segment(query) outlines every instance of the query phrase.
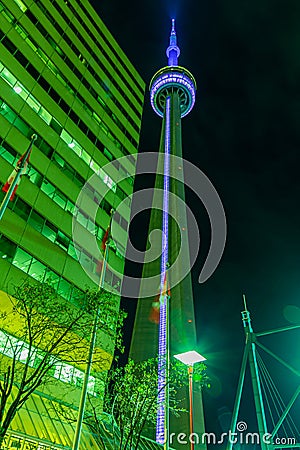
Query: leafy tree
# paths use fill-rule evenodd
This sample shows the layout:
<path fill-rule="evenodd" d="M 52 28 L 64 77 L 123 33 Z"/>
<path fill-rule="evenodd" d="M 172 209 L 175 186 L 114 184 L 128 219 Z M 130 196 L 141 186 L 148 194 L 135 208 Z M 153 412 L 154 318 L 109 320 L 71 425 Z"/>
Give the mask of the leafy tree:
<path fill-rule="evenodd" d="M 152 430 L 155 426 L 158 404 L 158 393 L 157 389 L 158 379 L 157 371 L 158 363 L 157 358 L 153 358 L 142 362 L 135 362 L 131 359 L 124 367 L 111 370 L 111 371 L 105 403 L 106 412 L 111 415 L 111 419 L 113 426 L 111 430 L 114 442 L 113 447 L 120 450 L 138 449 L 141 437 L 147 426 L 151 427 Z M 174 361 L 170 368 L 170 374 L 168 383 L 170 402 L 170 412 L 177 415 L 185 411 L 181 406 L 176 397 L 177 390 L 183 386 L 188 384 L 188 380 L 186 367 L 178 361 Z M 85 421 L 90 427 L 95 435 L 99 435 L 100 442 L 104 443 L 100 436 L 103 434 L 103 415 L 97 413 L 96 408 L 93 408 L 93 416 L 86 417 Z M 205 365 L 202 363 L 196 365 L 194 369 L 194 380 L 202 385 L 207 385 L 207 377 L 205 374 Z"/>
<path fill-rule="evenodd" d="M 114 340 L 120 347 L 121 343 L 121 328 L 124 315 L 119 313 L 118 298 L 105 290 L 95 291 L 87 291 L 85 295 L 74 304 L 66 301 L 60 297 L 49 284 L 40 283 L 33 285 L 25 281 L 21 286 L 17 287 L 12 296 L 8 296 L 8 303 L 2 309 L 0 320 L 1 334 L 7 338 L 5 351 L 0 356 L 0 448 L 3 442 L 4 437 L 17 411 L 22 407 L 29 397 L 36 389 L 49 382 L 50 374 L 54 372 L 56 366 L 63 362 L 77 366 L 86 362 L 87 349 L 89 344 L 89 338 L 97 309 L 100 311 L 99 315 L 98 330 L 101 338 L 101 332 L 106 335 L 104 352 L 99 352 L 94 355 L 98 363 L 107 369 L 111 363 Z"/>

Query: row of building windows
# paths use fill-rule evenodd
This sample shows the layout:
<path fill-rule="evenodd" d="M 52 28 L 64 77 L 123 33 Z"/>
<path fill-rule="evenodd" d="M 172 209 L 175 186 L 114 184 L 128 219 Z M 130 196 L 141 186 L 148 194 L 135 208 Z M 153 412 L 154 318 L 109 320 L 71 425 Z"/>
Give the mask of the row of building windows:
<path fill-rule="evenodd" d="M 26 15 L 34 25 L 47 40 L 53 48 L 81 82 L 93 96 L 97 101 L 99 97 L 97 93 L 83 75 L 78 68 L 62 50 L 40 22 L 38 20 L 31 11 L 27 10 Z M 126 111 L 113 95 L 106 84 L 88 62 L 84 59 L 76 46 L 65 33 L 62 37 L 67 41 L 73 51 L 94 78 L 105 91 L 106 93 L 109 92 L 109 97 L 111 97 L 121 111 L 125 113 L 125 118 L 127 115 Z M 137 146 L 137 142 L 126 130 L 124 126 L 117 118 L 107 106 L 106 108 L 107 112 L 121 130 L 134 145 Z M 139 115 L 137 110 L 127 96 L 123 93 L 122 93 L 130 107 L 133 109 L 137 116 Z M 98 63 L 107 76 L 112 76 L 101 61 L 98 60 Z M 52 22 L 55 28 L 61 28 L 53 18 Z M 83 98 L 84 105 L 88 105 Z M 102 107 L 104 102 L 101 102 Z M 62 28 L 61 31 L 63 33 Z"/>
<path fill-rule="evenodd" d="M 65 278 L 51 270 L 38 260 L 28 253 L 1 233 L 0 236 L 0 257 L 8 261 L 27 274 L 41 282 L 50 282 L 53 286 L 53 287 L 59 295 L 77 305 L 78 300 L 82 298 L 84 294 L 82 290 L 76 287 L 65 279 Z"/>
<path fill-rule="evenodd" d="M 60 26 L 50 13 L 41 2 L 37 0 L 36 3 L 48 19 L 54 26 L 61 36 L 67 43 L 82 63 L 89 71 L 98 82 L 103 89 L 107 92 L 107 87 L 104 81 L 100 78 L 98 74 L 80 52 L 76 45 L 72 41 L 69 36 Z M 107 68 L 106 65 L 101 62 L 95 53 L 86 41 L 82 41 L 82 36 L 71 20 L 69 20 L 65 13 L 59 6 L 55 0 L 53 0 L 52 3 L 59 13 L 61 17 L 63 17 L 66 23 L 79 38 L 82 43 L 106 75 L 111 78 L 111 74 Z M 114 96 L 110 94 L 110 98 L 117 106 L 135 130 L 137 132 L 139 132 L 139 128 L 126 110 Z M 104 102 L 103 99 L 101 103 L 107 113 L 115 122 L 124 133 L 128 134 L 127 130 Z M 141 118 L 141 115 L 126 95 L 125 96 L 127 101 L 139 119 Z M 60 48 L 60 55 L 63 59 L 66 58 Z M 86 85 L 86 81 L 84 84 L 90 92 L 91 85 Z M 119 90 L 119 87 L 116 83 L 115 87 Z M 93 96 L 97 98 L 94 94 L 98 95 L 93 91 Z M 142 103 L 137 99 L 141 105 L 142 107 Z M 112 84 L 115 80 L 111 80 Z M 105 53 L 105 52 L 102 48 L 102 52 Z M 110 64 L 113 65 L 113 64 L 110 60 Z M 78 76 L 77 72 L 75 76 Z M 109 60 L 108 54 L 107 56 Z"/>
<path fill-rule="evenodd" d="M 36 258 L 31 255 L 12 241 L 2 234 L 0 234 L 0 258 L 7 260 L 13 265 L 39 282 L 50 282 L 53 287 L 58 294 L 65 299 L 75 304 L 78 304 L 78 300 L 82 298 L 84 294 L 82 290 L 75 286 L 63 277 L 52 270 Z M 113 287 L 115 292 L 119 292 L 121 288 L 120 284 L 120 279 L 108 269 L 106 269 L 105 276 L 105 284 Z"/>
<path fill-rule="evenodd" d="M 61 35 L 70 46 L 79 58 L 81 62 L 86 62 L 86 61 L 72 42 L 68 36 L 61 28 L 59 25 L 40 1 L 36 2 L 48 19 L 59 31 Z M 24 39 L 29 38 L 28 34 L 13 15 L 13 14 L 5 8 L 4 13 L 5 17 L 11 22 Z M 138 132 L 138 127 L 126 110 L 114 96 L 110 94 L 111 100 L 115 103 L 126 119 L 130 122 L 134 129 Z M 64 18 L 68 25 L 79 38 L 82 41 L 82 37 L 77 29 L 64 13 L 55 0 L 52 1 L 53 5 Z M 108 76 L 110 75 L 104 64 L 99 59 L 88 45 L 86 42 L 81 42 L 87 47 L 101 68 Z M 21 0 L 15 1 L 22 11 L 28 16 L 31 21 L 36 20 Z M 48 41 L 61 57 L 65 58 L 65 55 L 59 47 L 51 37 L 49 37 L 47 32 L 47 39 Z M 141 119 L 141 114 L 132 103 L 123 91 L 121 93 L 122 97 L 125 96 L 132 109 L 138 118 Z M 107 92 L 107 85 L 100 79 L 99 83 L 103 89 Z M 102 53 L 104 53 L 115 70 L 115 66 L 109 58 L 104 49 L 102 49 Z M 91 67 L 89 70 L 94 76 L 94 72 L 98 76 L 96 72 Z M 118 84 L 114 84 L 112 79 L 115 88 L 119 91 L 119 87 Z M 41 50 L 32 39 L 31 43 Z M 138 102 L 142 107 L 142 101 L 135 97 Z M 78 76 L 76 71 L 76 76 L 81 79 L 82 75 Z M 60 75 L 65 79 L 65 78 L 60 71 Z M 130 87 L 130 91 L 134 94 L 133 90 Z M 2 8 L 5 7 L 1 1 Z M 112 115 L 111 111 L 108 115 Z M 40 23 L 38 28 L 41 27 Z M 126 80 L 126 83 L 130 86 Z"/>
<path fill-rule="evenodd" d="M 31 347 L 29 355 L 29 345 L 23 341 L 1 330 L 0 331 L 0 353 L 15 360 L 27 365 L 32 368 L 37 368 L 42 360 L 43 356 L 42 352 L 35 347 Z M 73 366 L 51 356 L 48 364 L 52 366 L 47 373 L 49 375 L 61 381 L 75 386 L 81 388 L 83 384 L 84 372 L 78 369 Z M 103 384 L 102 380 L 97 379 L 93 376 L 89 376 L 88 389 L 89 394 L 96 396 L 103 392 Z"/>
<path fill-rule="evenodd" d="M 117 189 L 116 185 L 112 179 L 105 172 L 100 166 L 65 129 L 61 124 L 54 119 L 54 118 L 38 101 L 17 79 L 0 61 L 0 77 L 6 81 L 13 89 L 43 120 L 55 130 L 72 151 L 78 155 L 94 172 L 98 174 L 105 184 L 115 192 L 118 191 L 117 193 L 122 200 L 127 197 L 124 192 L 120 193 L 121 188 Z M 103 154 L 112 162 L 113 157 L 109 150 L 101 144 Z M 133 180 L 131 176 L 129 181 L 132 185 Z M 47 156 L 51 156 L 49 152 L 47 148 Z M 122 174 L 127 173 L 124 168 Z M 84 182 L 80 185 L 83 186 Z M 129 197 L 128 199 L 128 205 L 129 203 Z"/>
<path fill-rule="evenodd" d="M 25 87 L 21 85 L 21 84 L 13 74 L 0 62 L 0 77 L 5 80 L 22 99 L 49 125 L 53 128 L 75 153 L 90 166 L 95 173 L 97 173 L 107 186 L 115 192 L 116 192 L 116 185 L 113 181 L 93 159 L 67 131 L 63 128 L 61 124 L 54 119 L 54 118 Z M 104 152 L 109 152 L 104 147 Z"/>
<path fill-rule="evenodd" d="M 94 221 L 86 214 L 75 206 L 75 204 L 70 200 L 44 176 L 37 171 L 32 166 L 28 165 L 28 177 L 32 183 L 36 185 L 51 199 L 60 207 L 65 211 L 70 212 L 73 216 L 76 212 L 76 218 L 79 223 L 94 235 L 101 241 L 103 237 L 104 231 L 101 227 L 94 223 Z M 0 155 L 7 161 L 14 165 L 19 157 L 16 151 L 3 140 L 0 146 Z M 94 201 L 97 201 L 101 208 L 110 214 L 111 206 L 105 199 L 100 200 L 99 196 L 97 197 L 97 193 L 93 190 L 87 189 L 86 191 Z M 122 228 L 127 229 L 128 223 L 118 212 L 114 212 L 114 221 L 118 223 Z M 119 257 L 123 258 L 125 254 L 125 249 L 119 242 L 114 250 Z M 20 210 L 18 214 L 26 220 L 30 212 L 24 207 L 24 214 Z M 30 207 L 29 204 L 27 209 Z"/>
<path fill-rule="evenodd" d="M 50 85 L 45 79 L 34 67 L 28 60 L 17 48 L 8 37 L 7 38 L 1 30 L 0 32 L 0 41 L 21 64 L 39 84 L 51 97 L 57 104 L 71 119 L 91 141 L 95 145 L 98 147 L 97 143 L 98 139 L 94 134 L 53 88 Z M 113 134 L 106 125 L 95 112 L 90 109 L 85 99 L 76 91 L 76 96 L 85 109 L 96 122 L 97 124 L 102 130 L 122 152 L 128 156 L 133 164 L 135 164 L 135 160 L 131 153 L 127 150 Z M 69 81 L 59 73 L 57 69 L 45 54 L 37 45 L 32 42 L 28 35 L 22 27 L 18 25 L 15 28 L 27 42 L 30 40 L 33 48 L 35 52 L 52 71 L 57 75 L 60 80 L 66 87 L 70 85 Z M 89 89 L 98 102 L 103 106 L 104 102 L 102 100 L 99 102 L 100 97 L 99 97 L 94 89 L 88 84 Z M 71 91 L 74 96 L 75 89 L 72 85 Z M 137 149 L 137 140 L 133 142 L 133 143 Z M 73 71 L 77 70 L 74 65 Z M 12 20 L 15 21 L 12 15 Z M 2 5 L 0 1 L 0 6 Z"/>
<path fill-rule="evenodd" d="M 134 77 L 132 77 L 132 73 L 129 70 L 126 64 L 120 57 L 118 53 L 111 44 L 110 42 L 102 31 L 97 24 L 94 19 L 83 5 L 82 1 L 78 1 L 76 0 L 78 4 L 92 23 L 102 38 L 113 53 L 122 67 L 123 67 L 141 94 L 144 95 L 144 91 L 143 89 Z M 94 40 L 95 38 L 84 19 L 77 12 L 72 6 L 69 1 L 67 2 L 68 6 L 90 37 Z M 131 86 L 123 76 L 115 64 L 111 63 L 113 68 L 118 74 L 125 84 L 130 91 L 130 92 L 134 93 Z M 103 48 L 102 52 L 106 55 L 107 59 L 110 59 Z M 55 0 L 49 0 L 54 4 Z"/>
<path fill-rule="evenodd" d="M 66 113 L 71 109 L 68 106 L 64 101 L 49 84 L 36 70 L 28 60 L 22 62 L 23 56 L 21 52 L 17 50 L 14 55 L 18 60 L 39 83 L 44 90 L 51 94 L 51 98 L 58 104 L 59 104 Z M 90 130 L 85 128 L 86 126 L 72 110 L 69 116 L 73 121 L 85 134 L 96 147 L 111 161 L 114 159 L 113 155 L 105 148 L 100 140 Z M 105 127 L 105 132 L 111 139 L 115 145 L 127 154 L 132 164 L 135 164 L 135 160 L 133 156 L 118 142 L 120 141 L 115 141 L 115 138 L 109 132 Z M 51 122 L 51 125 L 54 130 L 58 132 L 60 131 L 61 126 L 54 118 Z M 14 84 L 9 79 L 12 77 L 16 80 L 16 78 L 9 72 L 10 75 L 6 75 L 6 79 L 10 84 Z M 9 40 L 8 38 L 4 38 L 3 42 L 7 44 Z M 41 116 L 44 120 L 49 116 L 46 114 Z M 94 117 L 101 122 L 99 117 L 98 119 L 94 112 Z M 16 48 L 9 48 L 13 51 Z M 0 41 L 1 39 L 1 32 L 0 30 Z M 19 90 L 17 86 L 16 85 L 16 89 Z"/>
<path fill-rule="evenodd" d="M 16 195 L 14 200 L 7 206 L 36 230 L 52 242 L 58 245 L 74 259 L 80 262 L 89 263 L 90 268 L 93 273 L 97 273 L 99 261 L 94 258 L 82 248 L 77 245 L 75 251 L 73 240 L 64 233 L 48 220 L 42 216 L 26 202 Z M 90 219 L 85 216 L 79 209 L 76 217 L 77 221 L 82 224 L 84 228 L 92 233 L 101 242 L 104 235 L 104 231 L 101 227 L 95 226 Z M 122 244 L 118 243 L 110 246 L 110 251 L 114 252 L 119 259 L 124 259 L 125 253 L 125 249 Z M 0 146 L 0 155 L 2 149 Z"/>
<path fill-rule="evenodd" d="M 73 145 L 68 145 L 70 149 L 81 157 L 100 177 L 105 184 L 115 192 L 117 191 L 117 194 L 122 200 L 126 198 L 125 202 L 129 205 L 130 203 L 130 198 L 118 187 L 118 191 L 115 184 L 113 181 L 105 172 L 75 140 L 71 140 Z M 0 99 L 0 114 L 6 118 L 11 123 L 25 136 L 29 138 L 35 132 L 4 102 L 1 103 L 1 97 Z M 49 145 L 45 145 L 45 141 L 38 137 L 34 144 L 49 157 L 52 158 L 55 152 Z M 104 198 L 102 199 L 97 195 L 96 191 L 92 191 L 93 199 L 97 198 L 101 208 L 102 207 L 109 215 L 112 206 Z M 35 179 L 31 180 L 40 187 L 43 180 L 43 175 L 36 171 L 38 175 Z M 63 128 L 60 135 L 65 142 L 70 141 L 70 135 Z M 128 223 L 123 217 L 117 222 L 127 231 Z M 64 206 L 59 205 L 65 209 L 66 209 L 67 200 L 63 193 L 59 196 L 66 199 Z M 61 164 L 64 159 L 56 157 L 56 162 L 59 160 Z M 74 202 L 70 208 L 74 211 L 75 206 Z M 67 171 L 66 176 L 71 175 L 71 171 Z M 60 192 L 58 189 L 53 186 L 53 190 Z M 45 193 L 48 193 L 48 189 L 45 187 Z M 50 184 L 47 179 L 45 184 Z M 72 211 L 68 207 L 67 210 Z M 8 151 L 10 147 L 7 147 Z"/>

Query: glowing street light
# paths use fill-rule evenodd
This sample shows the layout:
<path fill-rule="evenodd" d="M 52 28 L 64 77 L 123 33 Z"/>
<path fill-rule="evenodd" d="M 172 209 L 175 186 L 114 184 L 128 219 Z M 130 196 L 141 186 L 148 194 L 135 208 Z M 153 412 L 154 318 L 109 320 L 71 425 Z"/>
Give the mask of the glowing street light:
<path fill-rule="evenodd" d="M 201 362 L 207 359 L 196 351 L 189 351 L 179 354 L 173 356 L 184 364 L 188 366 L 189 386 L 189 398 L 190 420 L 190 434 L 191 450 L 194 450 L 193 431 L 193 374 L 193 367 L 195 363 Z"/>

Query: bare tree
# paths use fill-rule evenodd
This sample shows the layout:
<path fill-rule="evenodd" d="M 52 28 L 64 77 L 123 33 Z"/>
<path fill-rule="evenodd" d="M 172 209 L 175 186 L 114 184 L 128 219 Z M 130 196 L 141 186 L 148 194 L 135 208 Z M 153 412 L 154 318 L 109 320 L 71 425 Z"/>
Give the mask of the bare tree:
<path fill-rule="evenodd" d="M 0 356 L 0 448 L 6 433 L 16 413 L 24 404 L 33 392 L 44 384 L 49 382 L 49 376 L 61 363 L 68 363 L 76 366 L 85 363 L 89 339 L 97 307 L 100 311 L 98 329 L 99 334 L 105 333 L 106 349 L 95 356 L 98 364 L 103 364 L 103 368 L 108 368 L 111 362 L 114 344 L 121 345 L 121 328 L 124 315 L 119 312 L 119 302 L 117 297 L 103 290 L 97 291 L 87 291 L 84 296 L 73 304 L 62 299 L 49 284 L 40 283 L 32 285 L 25 281 L 21 286 L 17 287 L 13 295 L 8 297 L 8 303 L 2 311 L 0 321 L 2 341 L 6 339 L 5 347 Z"/>
<path fill-rule="evenodd" d="M 111 370 L 109 382 L 107 384 L 107 391 L 104 408 L 111 419 L 110 433 L 112 438 L 112 448 L 121 450 L 138 449 L 141 438 L 147 427 L 151 429 L 155 429 L 156 418 L 158 406 L 158 391 L 157 387 L 158 379 L 158 369 L 157 358 L 153 358 L 142 362 L 135 362 L 131 359 L 124 367 Z M 185 365 L 175 360 L 171 365 L 169 381 L 167 383 L 169 389 L 170 399 L 170 413 L 177 415 L 186 412 L 176 398 L 177 390 L 188 383 L 188 379 Z M 103 434 L 104 430 L 103 421 L 103 414 L 94 407 L 91 407 L 89 416 L 86 416 L 85 421 L 89 426 L 95 435 L 99 437 L 100 441 L 99 444 L 103 443 Z M 202 363 L 195 366 L 195 381 L 202 385 L 207 385 L 207 377 L 205 373 L 205 365 Z M 162 389 L 166 388 L 165 384 Z"/>

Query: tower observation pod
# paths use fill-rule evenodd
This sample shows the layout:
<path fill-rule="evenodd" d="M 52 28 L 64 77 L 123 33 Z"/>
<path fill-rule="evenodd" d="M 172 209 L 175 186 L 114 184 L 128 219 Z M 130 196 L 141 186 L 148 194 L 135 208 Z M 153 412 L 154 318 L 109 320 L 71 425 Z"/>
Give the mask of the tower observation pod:
<path fill-rule="evenodd" d="M 150 83 L 150 99 L 153 110 L 161 117 L 164 117 L 166 110 L 166 99 L 169 97 L 178 97 L 181 118 L 186 116 L 192 109 L 195 103 L 196 83 L 192 74 L 185 68 L 178 66 L 178 58 L 180 54 L 180 50 L 177 44 L 177 40 L 175 28 L 175 20 L 172 18 L 172 28 L 170 38 L 170 44 L 166 51 L 168 59 L 168 66 L 161 69 L 154 75 Z"/>
<path fill-rule="evenodd" d="M 164 446 L 182 450 L 190 445 L 184 445 L 175 439 L 170 443 L 170 436 L 179 432 L 189 434 L 189 414 L 183 414 L 178 418 L 169 415 L 169 386 L 168 382 L 170 361 L 173 355 L 195 348 L 197 342 L 194 312 L 194 306 L 190 268 L 190 256 L 183 170 L 182 157 L 181 118 L 187 116 L 195 104 L 196 84 L 194 77 L 188 70 L 178 64 L 180 50 L 178 46 L 174 19 L 173 18 L 168 48 L 166 52 L 168 65 L 157 71 L 150 82 L 150 102 L 155 113 L 162 118 L 162 126 L 152 207 L 148 232 L 148 237 L 156 230 L 161 230 L 159 240 L 148 239 L 148 247 L 161 257 L 151 260 L 144 259 L 140 292 L 143 292 L 143 280 L 156 275 L 160 281 L 156 297 L 139 296 L 130 352 L 130 357 L 134 360 L 139 361 L 155 357 L 158 353 L 158 408 L 156 430 L 156 441 Z M 194 416 L 194 430 L 200 437 L 204 432 L 204 424 L 201 391 L 196 385 L 193 393 L 196 409 Z M 184 387 L 177 394 L 182 408 L 189 410 L 188 398 Z M 153 318 L 149 313 L 159 302 L 159 315 Z M 201 449 L 207 448 L 205 444 L 194 448 Z M 180 252 L 181 264 L 176 263 Z"/>

